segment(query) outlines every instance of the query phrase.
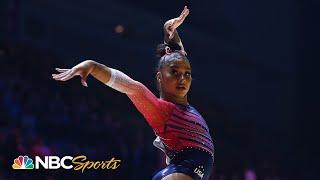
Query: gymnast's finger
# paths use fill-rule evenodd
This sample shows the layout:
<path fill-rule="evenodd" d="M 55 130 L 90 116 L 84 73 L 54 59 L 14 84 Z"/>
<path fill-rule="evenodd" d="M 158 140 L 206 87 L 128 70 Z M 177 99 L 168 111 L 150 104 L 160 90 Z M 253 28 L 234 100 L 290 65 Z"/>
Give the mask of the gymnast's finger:
<path fill-rule="evenodd" d="M 55 68 L 58 72 L 64 72 L 70 70 L 68 69 Z"/>
<path fill-rule="evenodd" d="M 55 79 L 59 79 L 65 76 L 71 72 L 70 70 L 68 71 L 66 71 L 62 73 L 58 74 L 53 74 L 53 78 Z"/>
<path fill-rule="evenodd" d="M 75 75 L 74 71 L 71 70 L 70 73 L 69 73 L 65 76 L 60 79 L 62 81 L 66 81 L 74 77 Z"/>
<path fill-rule="evenodd" d="M 179 18 L 183 19 L 187 18 L 186 17 L 189 13 L 189 8 L 188 10 L 187 6 L 185 6 L 183 11 L 181 13 L 179 17 Z"/>

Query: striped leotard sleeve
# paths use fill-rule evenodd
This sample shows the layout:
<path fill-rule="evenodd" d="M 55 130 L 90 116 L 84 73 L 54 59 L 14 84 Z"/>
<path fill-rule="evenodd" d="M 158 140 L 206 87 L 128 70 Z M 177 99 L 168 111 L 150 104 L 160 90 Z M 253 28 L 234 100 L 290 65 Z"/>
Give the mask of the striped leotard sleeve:
<path fill-rule="evenodd" d="M 169 115 L 172 104 L 169 103 L 158 98 L 146 87 L 141 83 L 132 79 L 128 76 L 122 72 L 118 70 L 110 68 L 111 70 L 111 79 L 105 84 L 112 88 L 127 95 L 136 107 L 140 113 L 144 116 L 150 126 L 153 128 L 159 127 L 165 123 L 165 121 Z"/>

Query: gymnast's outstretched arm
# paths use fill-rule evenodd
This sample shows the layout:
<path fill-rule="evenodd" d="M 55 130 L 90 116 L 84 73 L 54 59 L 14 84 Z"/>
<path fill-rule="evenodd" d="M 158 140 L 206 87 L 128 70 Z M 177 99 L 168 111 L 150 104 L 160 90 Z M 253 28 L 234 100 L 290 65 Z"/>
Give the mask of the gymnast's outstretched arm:
<path fill-rule="evenodd" d="M 86 80 L 89 75 L 91 75 L 98 80 L 112 88 L 118 91 L 127 95 L 142 114 L 146 119 L 150 126 L 154 127 L 162 125 L 167 118 L 170 108 L 169 109 L 170 103 L 157 98 L 150 90 L 141 83 L 131 78 L 124 73 L 118 70 L 111 68 L 99 63 L 92 60 L 87 60 L 82 62 L 70 69 L 65 69 L 55 68 L 60 74 L 52 74 L 53 79 L 60 81 L 66 81 L 76 76 L 80 76 L 82 85 L 88 87 Z"/>
<path fill-rule="evenodd" d="M 179 17 L 171 19 L 165 22 L 164 25 L 163 30 L 164 28 L 164 41 L 165 43 L 174 42 L 180 45 L 181 46 L 181 50 L 185 55 L 186 53 L 180 37 L 177 31 L 177 28 L 182 24 L 189 13 L 189 9 L 185 6 Z"/>

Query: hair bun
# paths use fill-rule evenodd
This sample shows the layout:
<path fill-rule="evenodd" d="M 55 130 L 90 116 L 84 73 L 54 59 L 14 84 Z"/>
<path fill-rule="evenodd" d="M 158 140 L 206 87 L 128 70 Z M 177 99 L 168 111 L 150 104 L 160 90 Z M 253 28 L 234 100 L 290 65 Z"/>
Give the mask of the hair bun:
<path fill-rule="evenodd" d="M 160 44 L 157 46 L 156 53 L 157 56 L 160 57 L 164 56 L 166 53 L 166 47 L 169 47 L 171 50 L 173 52 L 177 50 L 181 50 L 181 49 L 180 45 L 174 42 L 170 42 L 167 44 Z"/>

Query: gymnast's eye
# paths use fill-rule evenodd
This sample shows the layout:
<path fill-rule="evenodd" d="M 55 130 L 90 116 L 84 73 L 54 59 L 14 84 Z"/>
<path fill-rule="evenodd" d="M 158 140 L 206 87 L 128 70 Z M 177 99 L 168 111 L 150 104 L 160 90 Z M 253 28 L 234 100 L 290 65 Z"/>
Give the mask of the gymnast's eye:
<path fill-rule="evenodd" d="M 185 75 L 187 77 L 191 77 L 191 72 L 186 72 Z"/>
<path fill-rule="evenodd" d="M 172 74 L 176 76 L 177 74 L 178 76 L 178 71 L 174 69 L 171 71 Z"/>

